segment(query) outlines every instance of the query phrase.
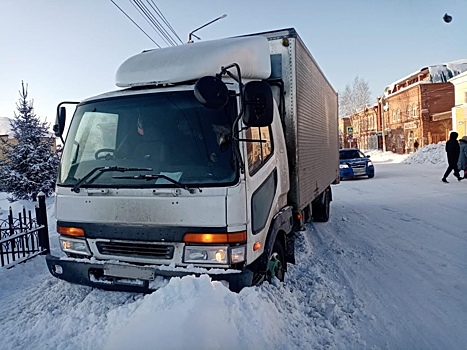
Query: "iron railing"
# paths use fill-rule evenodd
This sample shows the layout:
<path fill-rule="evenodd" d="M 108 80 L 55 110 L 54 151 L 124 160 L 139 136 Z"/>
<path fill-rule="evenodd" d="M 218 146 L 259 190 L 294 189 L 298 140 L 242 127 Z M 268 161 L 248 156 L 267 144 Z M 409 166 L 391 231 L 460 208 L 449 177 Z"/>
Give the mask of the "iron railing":
<path fill-rule="evenodd" d="M 35 208 L 35 218 L 30 210 L 26 211 L 25 208 L 15 216 L 10 206 L 7 219 L 0 220 L 0 267 L 10 268 L 18 264 L 41 254 L 47 254 L 50 252 L 46 206 L 45 201 L 45 195 L 41 194 L 38 197 L 38 204 Z"/>

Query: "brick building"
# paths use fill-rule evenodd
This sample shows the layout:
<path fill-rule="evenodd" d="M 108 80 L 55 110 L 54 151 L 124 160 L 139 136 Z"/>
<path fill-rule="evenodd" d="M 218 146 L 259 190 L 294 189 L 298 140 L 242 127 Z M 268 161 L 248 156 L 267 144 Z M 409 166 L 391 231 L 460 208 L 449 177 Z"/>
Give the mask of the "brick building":
<path fill-rule="evenodd" d="M 378 112 L 378 104 L 373 104 L 375 105 L 367 106 L 357 111 L 350 118 L 353 129 L 353 138 L 356 142 L 359 148 L 366 150 L 376 149 L 380 148 L 378 140 L 379 121 Z"/>
<path fill-rule="evenodd" d="M 415 140 L 419 141 L 419 147 L 429 144 L 447 140 L 449 132 L 452 128 L 452 114 L 451 110 L 454 106 L 454 85 L 447 81 L 452 77 L 467 69 L 467 59 L 443 65 L 426 67 L 403 78 L 387 87 L 377 109 L 381 119 L 381 130 L 385 137 L 385 143 L 386 149 L 400 154 L 412 152 Z"/>
<path fill-rule="evenodd" d="M 347 128 L 351 127 L 351 121 L 349 116 L 345 117 L 339 118 L 339 147 L 342 148 L 347 148 L 351 147 L 353 137 L 353 133 L 348 133 L 349 129 Z"/>

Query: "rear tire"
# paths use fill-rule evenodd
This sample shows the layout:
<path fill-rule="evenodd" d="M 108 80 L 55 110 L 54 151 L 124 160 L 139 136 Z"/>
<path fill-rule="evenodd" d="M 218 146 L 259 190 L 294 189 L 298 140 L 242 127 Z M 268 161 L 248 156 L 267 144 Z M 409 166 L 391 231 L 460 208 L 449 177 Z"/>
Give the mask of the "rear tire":
<path fill-rule="evenodd" d="M 326 191 L 312 202 L 312 211 L 313 221 L 318 222 L 326 222 L 329 220 L 330 214 L 330 208 L 331 196 L 330 191 L 326 190 Z"/>

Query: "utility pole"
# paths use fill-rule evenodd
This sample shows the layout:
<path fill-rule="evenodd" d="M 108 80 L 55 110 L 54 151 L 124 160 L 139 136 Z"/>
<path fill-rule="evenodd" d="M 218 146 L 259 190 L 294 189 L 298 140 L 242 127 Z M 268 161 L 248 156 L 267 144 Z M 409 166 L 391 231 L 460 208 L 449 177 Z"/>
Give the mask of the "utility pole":
<path fill-rule="evenodd" d="M 382 141 L 383 151 L 385 152 L 387 151 L 386 146 L 385 133 L 386 135 L 384 112 L 388 110 L 388 105 L 383 93 L 380 99 L 380 106 L 381 116 L 382 136 Z"/>

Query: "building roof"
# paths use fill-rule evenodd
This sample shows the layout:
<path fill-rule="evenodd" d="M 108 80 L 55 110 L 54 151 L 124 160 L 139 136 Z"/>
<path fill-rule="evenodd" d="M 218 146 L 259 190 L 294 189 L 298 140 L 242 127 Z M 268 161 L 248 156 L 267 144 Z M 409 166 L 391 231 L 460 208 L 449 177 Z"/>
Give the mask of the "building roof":
<path fill-rule="evenodd" d="M 387 95 L 387 91 L 392 91 L 397 84 L 403 82 L 425 70 L 428 70 L 430 77 L 430 83 L 436 83 L 447 82 L 452 78 L 462 73 L 467 71 L 467 59 L 462 59 L 460 60 L 454 61 L 446 63 L 423 67 L 420 69 L 386 86 L 385 91 L 385 95 Z"/>

